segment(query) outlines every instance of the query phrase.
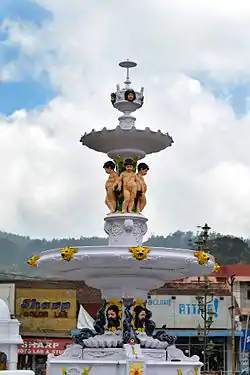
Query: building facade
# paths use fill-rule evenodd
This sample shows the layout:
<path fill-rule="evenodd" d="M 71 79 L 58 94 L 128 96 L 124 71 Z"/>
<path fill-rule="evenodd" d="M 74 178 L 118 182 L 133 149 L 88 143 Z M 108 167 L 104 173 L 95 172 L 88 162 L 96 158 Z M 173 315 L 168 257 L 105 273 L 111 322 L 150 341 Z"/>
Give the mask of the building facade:
<path fill-rule="evenodd" d="M 245 375 L 248 375 L 250 371 L 250 264 L 237 264 L 235 265 L 222 266 L 217 275 L 216 276 L 219 281 L 225 280 L 229 278 L 233 275 L 234 278 L 233 289 L 232 289 L 236 304 L 236 312 L 239 316 L 239 321 L 238 323 L 242 330 L 241 343 L 239 348 L 240 352 L 239 354 L 240 358 L 240 372 Z"/>
<path fill-rule="evenodd" d="M 16 288 L 15 309 L 15 314 L 21 325 L 20 330 L 24 343 L 19 348 L 18 369 L 31 369 L 36 371 L 36 374 L 45 374 L 46 368 L 47 355 L 51 353 L 57 355 L 62 354 L 66 347 L 72 343 L 71 334 L 71 330 L 75 328 L 76 324 L 76 291 L 68 289 L 46 289 Z"/>
<path fill-rule="evenodd" d="M 206 361 L 207 365 L 206 370 L 219 372 L 231 370 L 231 340 L 232 334 L 230 308 L 231 300 L 230 296 L 212 296 L 206 306 L 207 312 L 213 312 L 213 322 L 210 328 L 206 333 L 206 344 L 204 337 L 204 320 L 201 315 L 201 313 L 197 299 L 197 295 L 157 295 L 150 298 L 147 302 L 148 309 L 152 312 L 154 320 L 158 329 L 165 325 L 170 335 L 177 336 L 177 346 L 184 351 L 186 355 L 197 355 L 204 361 L 204 350 L 206 353 Z M 237 349 L 239 345 L 241 333 L 240 331 L 235 331 Z"/>

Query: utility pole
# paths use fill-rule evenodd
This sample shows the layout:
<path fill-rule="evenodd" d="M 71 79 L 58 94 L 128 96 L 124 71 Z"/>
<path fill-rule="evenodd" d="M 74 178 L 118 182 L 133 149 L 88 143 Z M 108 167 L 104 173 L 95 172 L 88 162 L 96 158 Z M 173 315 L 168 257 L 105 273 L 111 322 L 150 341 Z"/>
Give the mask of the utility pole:
<path fill-rule="evenodd" d="M 204 296 L 198 296 L 196 297 L 200 312 L 200 316 L 202 317 L 204 323 L 202 328 L 199 324 L 197 328 L 198 334 L 198 335 L 203 337 L 203 354 L 204 368 L 204 372 L 208 371 L 207 370 L 207 340 L 210 329 L 214 321 L 214 317 L 215 313 L 211 310 L 212 309 L 208 310 L 208 305 L 212 302 L 214 297 L 209 292 L 209 282 L 206 282 Z"/>
<path fill-rule="evenodd" d="M 231 304 L 230 308 L 231 312 L 231 332 L 232 336 L 231 336 L 232 356 L 232 375 L 235 375 L 236 369 L 236 355 L 235 336 L 235 305 L 234 290 L 235 274 L 232 274 L 229 278 L 228 283 L 230 287 L 231 300 Z"/>
<path fill-rule="evenodd" d="M 215 313 L 210 309 L 208 311 L 208 305 L 212 302 L 214 297 L 212 292 L 210 294 L 210 283 L 208 279 L 204 277 L 205 282 L 204 289 L 204 296 L 197 296 L 196 298 L 200 311 L 200 315 L 204 322 L 203 327 L 199 324 L 197 328 L 199 335 L 203 336 L 203 350 L 204 370 L 204 374 L 207 370 L 207 340 L 210 329 L 214 321 L 214 317 Z M 209 232 L 210 228 L 207 223 L 201 228 L 202 232 L 198 236 L 196 242 L 195 241 L 197 251 L 204 251 L 209 252 L 209 249 L 207 243 L 209 236 Z"/>

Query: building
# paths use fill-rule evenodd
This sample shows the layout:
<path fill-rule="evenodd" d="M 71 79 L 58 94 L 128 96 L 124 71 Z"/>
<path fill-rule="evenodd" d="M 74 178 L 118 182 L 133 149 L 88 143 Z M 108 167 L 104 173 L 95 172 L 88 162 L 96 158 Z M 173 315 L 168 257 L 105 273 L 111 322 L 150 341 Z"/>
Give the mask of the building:
<path fill-rule="evenodd" d="M 242 331 L 241 343 L 239 348 L 240 352 L 241 373 L 249 373 L 250 353 L 250 287 L 250 264 L 238 264 L 232 265 L 222 266 L 219 271 L 216 275 L 217 280 L 221 281 L 226 280 L 233 275 L 234 277 L 233 294 L 235 298 L 236 304 L 236 311 L 237 309 L 240 316 L 240 324 Z"/>
<path fill-rule="evenodd" d="M 71 334 L 71 330 L 75 328 L 76 324 L 76 290 L 72 289 L 52 289 L 20 288 L 16 287 L 15 300 L 15 314 L 21 325 L 20 330 L 23 340 L 23 344 L 19 346 L 18 369 L 37 369 L 42 375 L 46 370 L 47 355 L 51 353 L 57 355 L 62 354 L 66 347 L 72 343 Z"/>
<path fill-rule="evenodd" d="M 193 278 L 182 280 L 178 280 L 167 284 L 158 290 L 156 294 L 152 294 L 148 302 L 148 307 L 152 312 L 154 320 L 159 328 L 165 325 L 170 334 L 177 336 L 177 346 L 181 349 L 188 355 L 199 355 L 202 361 L 204 361 L 204 332 L 204 320 L 202 319 L 197 298 L 207 295 L 207 311 L 213 311 L 213 322 L 210 328 L 207 332 L 206 343 L 206 355 L 207 371 L 215 371 L 219 372 L 226 371 L 231 371 L 232 363 L 232 355 L 231 344 L 232 338 L 231 315 L 230 309 L 231 303 L 231 294 L 227 283 L 223 280 L 218 280 L 214 277 L 204 278 Z M 235 331 L 237 353 L 239 347 L 241 331 Z M 159 295 L 160 291 L 163 294 Z"/>

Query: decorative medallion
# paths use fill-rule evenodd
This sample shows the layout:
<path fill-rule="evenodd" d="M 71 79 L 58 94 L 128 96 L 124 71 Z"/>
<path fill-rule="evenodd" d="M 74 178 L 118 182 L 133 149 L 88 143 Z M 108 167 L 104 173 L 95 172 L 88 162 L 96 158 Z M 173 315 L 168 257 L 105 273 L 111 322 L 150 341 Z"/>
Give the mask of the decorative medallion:
<path fill-rule="evenodd" d="M 198 263 L 202 265 L 205 264 L 207 264 L 210 258 L 208 254 L 203 251 L 196 251 L 195 253 L 194 251 L 194 256 L 198 259 Z"/>
<path fill-rule="evenodd" d="M 150 251 L 150 248 L 141 246 L 136 246 L 138 247 L 132 247 L 128 249 L 132 254 L 132 256 L 134 259 L 141 260 L 147 259 L 147 256 Z"/>
<path fill-rule="evenodd" d="M 220 265 L 216 262 L 215 258 L 213 258 L 214 270 L 214 272 L 218 272 L 220 269 Z"/>
<path fill-rule="evenodd" d="M 129 375 L 142 375 L 144 374 L 144 370 L 143 363 L 141 362 L 130 362 L 129 365 Z"/>
<path fill-rule="evenodd" d="M 122 329 L 122 302 L 117 300 L 118 299 L 112 299 L 107 303 L 106 308 L 106 327 L 105 327 L 107 331 L 115 332 Z"/>
<path fill-rule="evenodd" d="M 37 267 L 37 263 L 40 257 L 37 255 L 35 255 L 31 257 L 27 262 L 27 264 L 31 267 Z"/>
<path fill-rule="evenodd" d="M 87 368 L 84 368 L 84 369 L 81 375 L 88 375 L 92 368 L 92 366 L 91 366 Z"/>
<path fill-rule="evenodd" d="M 69 247 L 65 247 L 65 248 L 60 249 L 60 253 L 63 260 L 68 261 L 72 260 L 74 258 L 75 252 L 76 254 L 78 252 L 78 248 Z"/>

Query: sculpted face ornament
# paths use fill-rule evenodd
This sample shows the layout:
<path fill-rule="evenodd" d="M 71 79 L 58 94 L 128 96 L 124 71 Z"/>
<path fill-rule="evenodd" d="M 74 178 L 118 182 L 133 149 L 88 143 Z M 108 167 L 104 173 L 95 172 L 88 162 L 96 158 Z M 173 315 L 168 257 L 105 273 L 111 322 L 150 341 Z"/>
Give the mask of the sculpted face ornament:
<path fill-rule="evenodd" d="M 121 329 L 122 327 L 122 305 L 120 301 L 116 300 L 110 300 L 108 304 L 107 303 L 106 314 L 106 322 L 107 322 L 106 326 L 106 330 L 108 331 L 115 332 Z"/>
<path fill-rule="evenodd" d="M 37 263 L 39 259 L 39 256 L 37 255 L 35 255 L 31 257 L 27 262 L 27 264 L 31 267 L 37 267 Z"/>
<path fill-rule="evenodd" d="M 125 100 L 132 102 L 136 99 L 136 95 L 134 90 L 130 89 L 129 89 L 125 92 L 124 96 Z"/>
<path fill-rule="evenodd" d="M 72 260 L 74 258 L 75 252 L 76 254 L 78 252 L 78 248 L 69 247 L 65 247 L 65 248 L 60 249 L 60 253 L 63 260 L 68 261 Z"/>
<path fill-rule="evenodd" d="M 111 93 L 110 97 L 112 105 L 114 106 L 114 105 L 116 101 L 116 94 L 115 93 Z"/>
<path fill-rule="evenodd" d="M 132 247 L 128 249 L 132 254 L 132 256 L 134 259 L 141 260 L 147 259 L 147 256 L 150 251 L 150 248 L 141 246 L 137 246 L 139 247 Z"/>
<path fill-rule="evenodd" d="M 202 265 L 205 264 L 207 264 L 210 258 L 208 254 L 203 251 L 196 251 L 195 253 L 194 251 L 194 256 L 198 259 L 198 263 Z"/>

